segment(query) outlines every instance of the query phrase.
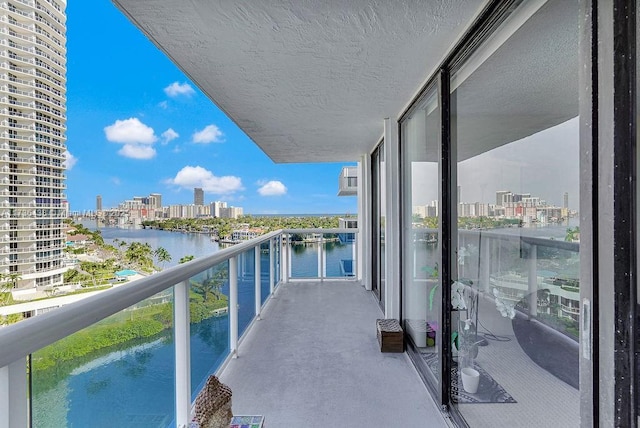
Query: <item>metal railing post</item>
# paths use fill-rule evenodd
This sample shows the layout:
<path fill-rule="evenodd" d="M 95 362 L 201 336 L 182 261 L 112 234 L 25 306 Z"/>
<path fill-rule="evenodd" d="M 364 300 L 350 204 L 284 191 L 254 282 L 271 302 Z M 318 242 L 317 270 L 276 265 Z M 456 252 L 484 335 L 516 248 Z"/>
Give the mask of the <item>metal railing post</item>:
<path fill-rule="evenodd" d="M 483 235 L 480 231 L 480 241 L 479 250 L 480 264 L 478 278 L 479 276 L 479 283 L 478 287 L 480 291 L 488 292 L 491 293 L 490 286 L 490 278 L 492 258 L 492 240 Z"/>
<path fill-rule="evenodd" d="M 537 317 L 537 293 L 538 289 L 537 274 L 537 245 L 531 244 L 529 247 L 528 274 L 528 278 L 529 314 L 530 317 Z"/>
<path fill-rule="evenodd" d="M 22 358 L 12 363 L 7 366 L 0 368 L 0 427 L 16 428 L 30 426 L 28 412 L 27 375 L 26 358 Z"/>
<path fill-rule="evenodd" d="M 323 234 L 321 241 L 322 252 L 321 263 L 321 280 L 327 277 L 326 265 L 326 261 L 327 249 L 325 244 L 326 242 Z"/>
<path fill-rule="evenodd" d="M 229 311 L 230 333 L 230 354 L 236 358 L 238 355 L 238 288 L 237 267 L 238 261 L 237 256 L 234 256 L 229 259 Z"/>
<path fill-rule="evenodd" d="M 317 239 L 318 248 L 317 253 L 317 274 L 322 282 L 323 276 L 324 278 L 322 264 L 323 242 L 323 235 L 320 234 Z"/>
<path fill-rule="evenodd" d="M 357 248 L 359 244 L 358 239 L 359 241 L 359 235 L 356 233 L 353 234 L 354 238 L 354 242 L 351 244 L 353 245 L 352 250 L 353 263 L 352 270 L 354 275 L 354 279 L 358 280 L 359 276 L 359 272 L 358 253 Z"/>
<path fill-rule="evenodd" d="M 291 263 L 291 236 L 290 234 L 286 234 L 286 243 L 284 247 L 286 255 L 285 271 L 286 273 L 284 277 L 284 281 L 282 282 L 288 283 L 291 276 L 291 270 L 292 272 Z"/>
<path fill-rule="evenodd" d="M 269 284 L 270 294 L 273 294 L 274 290 L 274 282 L 275 284 L 274 277 L 275 270 L 274 267 L 275 257 L 274 250 L 275 246 L 274 243 L 274 239 L 270 239 L 269 242 Z"/>
<path fill-rule="evenodd" d="M 175 369 L 175 391 L 176 423 L 177 427 L 185 427 L 189 426 L 191 411 L 191 385 L 190 354 L 190 318 L 189 295 L 189 281 L 184 281 L 175 285 L 174 290 L 174 329 Z"/>
<path fill-rule="evenodd" d="M 261 246 L 259 245 L 254 248 L 255 256 L 254 278 L 255 290 L 255 315 L 258 320 L 260 319 L 261 309 Z"/>

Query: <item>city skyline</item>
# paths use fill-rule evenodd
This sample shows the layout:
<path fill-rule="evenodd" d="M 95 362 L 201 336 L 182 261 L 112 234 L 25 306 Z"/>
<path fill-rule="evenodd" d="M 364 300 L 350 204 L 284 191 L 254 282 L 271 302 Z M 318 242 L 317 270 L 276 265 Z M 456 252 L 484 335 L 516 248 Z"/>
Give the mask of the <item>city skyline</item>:
<path fill-rule="evenodd" d="M 67 194 L 71 211 L 94 210 L 96 194 L 101 194 L 104 207 L 115 206 L 129 194 L 147 195 L 153 192 L 163 193 L 164 205 L 187 203 L 193 200 L 193 188 L 203 188 L 205 200 L 226 200 L 230 203 L 245 206 L 246 212 L 255 214 L 318 213 L 356 213 L 357 207 L 356 198 L 337 198 L 339 172 L 346 163 L 318 164 L 275 164 L 153 45 L 107 0 L 92 2 L 71 2 L 67 5 L 68 27 L 68 86 L 67 97 L 68 117 Z M 95 22 L 94 16 L 101 16 L 100 22 Z"/>

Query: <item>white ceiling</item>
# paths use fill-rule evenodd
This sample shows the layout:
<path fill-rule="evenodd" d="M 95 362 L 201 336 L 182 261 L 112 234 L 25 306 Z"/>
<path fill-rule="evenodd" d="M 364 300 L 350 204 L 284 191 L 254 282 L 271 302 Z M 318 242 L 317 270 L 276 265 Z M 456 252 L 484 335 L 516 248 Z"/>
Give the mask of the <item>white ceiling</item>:
<path fill-rule="evenodd" d="M 412 0 L 400 1 L 378 0 L 220 0 L 113 0 L 116 5 L 161 49 L 182 69 L 197 86 L 241 128 L 274 162 L 345 162 L 358 160 L 361 154 L 370 152 L 383 134 L 383 118 L 399 116 L 487 0 Z"/>

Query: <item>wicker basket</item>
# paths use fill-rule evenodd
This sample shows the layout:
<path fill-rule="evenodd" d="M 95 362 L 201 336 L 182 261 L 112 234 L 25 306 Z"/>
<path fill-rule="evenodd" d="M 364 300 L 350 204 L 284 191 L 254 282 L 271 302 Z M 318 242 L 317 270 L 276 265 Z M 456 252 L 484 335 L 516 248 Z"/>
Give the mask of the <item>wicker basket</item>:
<path fill-rule="evenodd" d="M 208 379 L 205 385 L 196 398 L 195 403 L 195 419 L 201 428 L 228 428 L 231 419 L 233 415 L 231 405 L 232 391 L 228 386 L 220 382 L 216 376 L 211 375 Z"/>

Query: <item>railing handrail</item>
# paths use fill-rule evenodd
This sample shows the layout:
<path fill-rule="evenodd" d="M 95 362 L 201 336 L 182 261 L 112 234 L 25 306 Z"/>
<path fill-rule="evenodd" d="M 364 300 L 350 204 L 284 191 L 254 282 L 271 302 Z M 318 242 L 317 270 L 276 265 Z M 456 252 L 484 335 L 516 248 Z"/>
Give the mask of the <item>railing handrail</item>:
<path fill-rule="evenodd" d="M 353 233 L 358 233 L 360 229 L 356 228 L 305 228 L 303 229 L 283 229 L 282 232 L 289 234 L 330 234 Z"/>
<path fill-rule="evenodd" d="M 481 237 L 495 240 L 508 241 L 520 241 L 528 244 L 565 250 L 575 252 L 579 252 L 579 242 L 573 242 L 565 241 L 558 239 L 553 239 L 522 235 L 505 233 L 500 233 L 499 229 L 473 230 L 459 229 L 458 233 L 462 235 L 477 235 Z M 426 233 L 438 234 L 438 229 L 428 228 L 412 228 L 412 232 L 420 231 Z"/>
<path fill-rule="evenodd" d="M 187 263 L 172 267 L 150 276 L 145 277 L 128 284 L 113 288 L 79 301 L 0 329 L 0 367 L 3 367 L 78 331 L 125 309 L 196 275 L 201 273 L 207 269 L 260 245 L 282 234 L 281 229 L 216 252 L 209 256 L 195 259 Z"/>

